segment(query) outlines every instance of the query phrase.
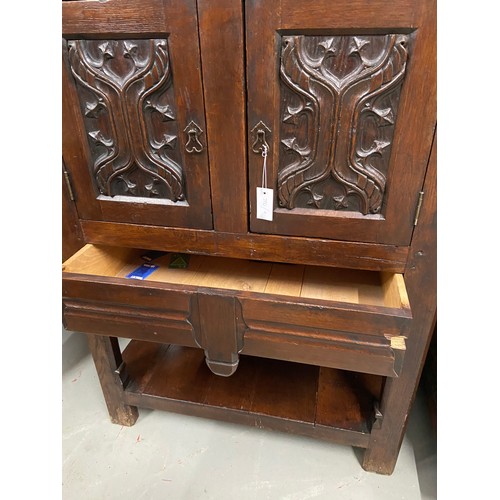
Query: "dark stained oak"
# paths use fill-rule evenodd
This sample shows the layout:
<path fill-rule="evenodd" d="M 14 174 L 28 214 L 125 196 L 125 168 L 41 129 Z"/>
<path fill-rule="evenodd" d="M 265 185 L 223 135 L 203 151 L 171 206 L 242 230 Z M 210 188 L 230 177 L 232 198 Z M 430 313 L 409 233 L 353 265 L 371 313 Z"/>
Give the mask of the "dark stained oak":
<path fill-rule="evenodd" d="M 80 108 L 74 84 L 70 76 L 63 57 L 62 75 L 62 148 L 63 162 L 67 170 L 76 204 L 80 219 L 90 218 L 98 220 L 102 218 L 102 211 L 100 206 L 95 203 L 96 193 L 87 170 L 91 160 L 87 144 L 82 139 L 85 135 L 84 125 L 79 112 L 74 112 Z M 63 40 L 63 55 L 66 49 L 66 42 Z"/>
<path fill-rule="evenodd" d="M 242 353 L 274 359 L 278 359 L 327 367 L 336 368 L 392 377 L 398 376 L 401 370 L 397 358 L 404 355 L 389 347 L 389 342 L 377 346 L 375 342 L 361 342 L 357 343 L 352 339 L 352 335 L 337 342 L 330 339 L 310 339 L 299 336 L 290 335 L 284 326 L 283 332 L 248 331 L 245 338 L 245 346 Z"/>
<path fill-rule="evenodd" d="M 218 296 L 210 293 L 197 293 L 198 328 L 195 328 L 195 335 L 198 345 L 205 350 L 207 366 L 216 374 L 223 376 L 231 376 L 237 369 L 239 362 L 239 353 L 243 346 L 244 326 L 241 320 L 241 310 L 239 302 L 233 297 Z"/>
<path fill-rule="evenodd" d="M 193 349 L 177 346 L 170 345 L 167 349 L 163 351 L 163 356 L 152 369 L 152 375 L 148 383 L 144 389 L 144 393 L 162 397 L 166 396 L 175 400 L 184 400 L 199 404 L 203 404 L 207 390 L 213 379 L 207 375 L 209 373 L 202 351 L 198 349 Z M 182 356 L 178 355 L 182 352 Z"/>
<path fill-rule="evenodd" d="M 333 301 L 319 301 L 302 298 L 293 300 L 286 297 L 268 296 L 264 298 L 258 294 L 241 298 L 245 322 L 250 326 L 258 327 L 259 323 L 269 322 L 275 324 L 283 323 L 288 325 L 313 329 L 320 329 L 326 326 L 345 332 L 370 334 L 370 325 L 372 325 L 373 334 L 378 335 L 381 330 L 387 336 L 405 333 L 410 323 L 411 312 L 407 310 L 362 304 L 351 304 Z"/>
<path fill-rule="evenodd" d="M 147 283 L 146 287 L 142 281 L 117 279 L 112 280 L 97 276 L 73 275 L 66 273 L 63 283 L 63 318 L 66 328 L 75 331 L 82 331 L 95 334 L 173 343 L 191 346 L 196 346 L 193 334 L 193 328 L 190 321 L 192 293 L 176 288 L 167 290 L 155 283 Z"/>
<path fill-rule="evenodd" d="M 223 408 L 232 408 L 242 410 L 251 408 L 255 395 L 255 389 L 260 370 L 253 361 L 253 358 L 243 357 L 243 362 L 238 367 L 237 376 L 233 376 L 215 379 L 209 386 L 205 394 L 204 404 L 211 406 Z"/>
<path fill-rule="evenodd" d="M 349 212 L 361 216 L 381 213 L 386 197 L 387 176 L 402 85 L 405 81 L 410 35 L 391 33 L 375 35 L 290 35 L 281 37 L 279 87 L 281 96 L 280 119 L 280 150 L 277 181 L 278 206 L 293 211 L 297 208 L 305 209 L 304 214 L 325 212 L 325 217 L 334 211 Z"/>
<path fill-rule="evenodd" d="M 147 346 L 138 341 L 132 341 L 124 351 L 123 356 L 132 380 L 125 392 L 125 399 L 131 404 L 183 413 L 187 411 L 193 415 L 305 435 L 365 447 L 374 416 L 373 411 L 374 387 L 380 387 L 382 378 L 377 376 L 363 377 L 353 373 L 249 356 L 242 356 L 239 369 L 230 377 L 220 377 L 212 374 L 206 365 L 202 351 L 178 346 L 154 344 Z M 146 362 L 151 369 L 145 371 Z"/>
<path fill-rule="evenodd" d="M 138 391 L 143 392 L 154 374 L 154 368 L 164 360 L 165 354 L 170 344 L 159 344 L 151 342 L 143 342 L 133 341 L 134 345 L 124 351 L 123 355 L 126 362 L 127 369 L 130 379 L 127 391 Z"/>
<path fill-rule="evenodd" d="M 360 414 L 367 425 L 371 424 L 373 417 L 374 403 L 380 399 L 383 380 L 381 377 L 375 377 L 362 374 L 324 368 L 320 368 L 318 383 L 318 392 L 316 416 L 316 425 L 328 426 L 337 425 L 342 421 L 342 427 L 349 429 L 355 429 L 359 426 Z"/>
<path fill-rule="evenodd" d="M 261 121 L 269 128 L 268 184 L 275 192 L 273 221 L 256 219 L 256 189 L 262 182 L 262 158 L 252 150 L 253 139 L 249 133 L 249 179 L 250 227 L 253 232 L 402 245 L 408 245 L 413 231 L 413 220 L 431 146 L 436 113 L 435 42 L 428 19 L 421 12 L 419 0 L 395 2 L 389 6 L 378 2 L 361 1 L 336 3 L 324 2 L 281 1 L 273 3 L 272 9 L 264 2 L 250 0 L 246 6 L 247 47 L 248 130 Z M 433 2 L 424 2 L 431 11 Z"/>
<path fill-rule="evenodd" d="M 160 33 L 164 32 L 166 19 L 165 20 L 164 0 L 150 0 L 138 3 L 134 0 L 108 1 L 105 9 L 102 5 L 103 2 L 82 0 L 62 3 L 62 29 L 63 33 L 74 36 L 81 36 L 85 34 L 91 34 L 100 37 L 106 37 L 112 34 L 123 33 L 129 35 L 133 34 L 138 35 Z"/>
<path fill-rule="evenodd" d="M 138 417 L 138 411 L 136 407 L 125 404 L 123 397 L 124 381 L 127 381 L 128 377 L 122 364 L 122 359 L 117 338 L 92 335 L 87 335 L 89 348 L 92 354 L 109 414 L 112 422 L 119 425 L 130 426 L 134 425 Z"/>
<path fill-rule="evenodd" d="M 208 0 L 198 0 L 199 30 L 202 60 L 203 85 L 207 126 L 211 133 L 209 141 L 213 140 L 213 147 L 209 147 L 210 172 L 213 216 L 215 229 L 222 232 L 243 233 L 247 231 L 247 177 L 245 140 L 246 136 L 245 115 L 246 100 L 245 87 L 243 11 L 240 3 L 233 0 L 219 0 L 215 2 Z M 226 48 L 222 58 L 220 48 Z"/>
<path fill-rule="evenodd" d="M 249 233 L 243 234 L 173 228 L 164 228 L 156 226 L 147 226 L 106 222 L 82 221 L 82 228 L 87 242 L 99 244 L 110 244 L 133 248 L 144 248 L 229 257 L 327 266 L 371 270 L 384 270 L 394 272 L 401 272 L 405 269 L 408 251 L 408 247 L 309 238 L 287 237 Z"/>
<path fill-rule="evenodd" d="M 62 261 L 65 261 L 85 244 L 80 222 L 74 201 L 71 199 L 67 184 L 65 177 L 65 169 L 63 163 L 62 182 L 62 209 L 61 213 L 62 217 Z"/>
<path fill-rule="evenodd" d="M 170 271 L 161 267 L 155 279 L 142 281 L 126 279 L 122 268 L 131 269 L 137 266 L 125 264 L 134 252 L 112 247 L 97 248 L 90 245 L 64 264 L 63 287 L 63 318 L 67 328 L 96 334 L 199 347 L 204 349 L 209 367 L 217 375 L 230 376 L 237 370 L 239 353 L 357 371 L 395 377 L 399 375 L 405 352 L 404 338 L 411 325 L 411 309 L 403 304 L 396 306 L 404 297 L 393 297 L 387 293 L 383 300 L 380 296 L 375 303 L 363 303 L 356 293 L 355 302 L 348 303 L 345 291 L 363 289 L 367 282 L 381 294 L 384 289 L 382 283 L 375 285 L 377 274 L 331 270 L 332 280 L 335 275 L 344 285 L 335 293 L 335 288 L 325 289 L 324 282 L 307 281 L 308 292 L 325 293 L 321 300 L 297 294 L 297 286 L 293 286 L 295 296 L 276 291 L 276 283 L 290 286 L 290 282 L 272 281 L 271 263 L 209 257 L 197 264 L 193 256 L 192 269 Z M 310 275 L 306 266 L 304 276 Z M 306 282 L 300 282 L 304 290 Z M 349 287 L 348 277 L 353 281 Z"/>
<path fill-rule="evenodd" d="M 280 27 L 294 30 L 309 27 L 324 31 L 341 29 L 350 31 L 368 29 L 372 31 L 381 31 L 388 28 L 394 28 L 407 29 L 415 27 L 416 10 L 418 3 L 413 0 L 400 0 L 389 3 L 383 0 L 339 0 L 332 2 L 313 0 L 279 0 L 281 15 L 282 21 Z"/>
<path fill-rule="evenodd" d="M 180 2 L 173 0 L 148 0 L 140 2 L 110 0 L 106 2 L 72 2 L 63 6 L 63 158 L 73 178 L 79 215 L 84 219 L 209 229 L 213 227 L 212 216 L 205 116 L 196 6 L 195 0 Z"/>
<path fill-rule="evenodd" d="M 367 470 L 390 475 L 394 470 L 406 427 L 410 410 L 417 388 L 434 328 L 437 307 L 436 286 L 436 225 L 437 221 L 436 206 L 436 184 L 437 146 L 434 142 L 424 186 L 425 197 L 420 216 L 412 241 L 411 257 L 405 277 L 410 299 L 414 301 L 412 311 L 414 318 L 408 337 L 404 368 L 396 383 L 392 378 L 387 380 L 381 404 L 381 411 L 384 416 L 381 427 L 373 430 L 368 448 L 364 456 L 363 467 Z"/>
<path fill-rule="evenodd" d="M 63 322 L 69 330 L 86 332 L 111 421 L 133 426 L 140 406 L 293 433 L 365 449 L 362 468 L 387 475 L 393 473 L 436 317 L 436 0 L 217 0 L 122 0 L 62 1 L 62 155 L 74 200 L 63 183 L 63 257 L 76 252 L 64 262 L 62 288 Z M 158 258 L 159 269 L 144 281 L 127 279 L 125 275 L 142 263 L 145 249 L 190 254 L 187 269 L 171 269 L 169 253 Z M 255 191 L 262 181 L 262 145 L 268 146 L 268 186 L 274 190 L 273 222 L 256 219 Z M 132 339 L 122 354 L 117 337 Z"/>
<path fill-rule="evenodd" d="M 253 400 L 251 406 L 251 411 L 256 413 L 284 418 L 291 420 L 306 422 L 314 422 L 316 411 L 316 396 L 318 380 L 318 368 L 301 364 L 294 364 L 292 368 L 288 362 L 280 361 L 271 361 L 266 367 L 266 362 L 262 363 L 262 367 L 258 370 L 253 391 Z M 259 367 L 259 358 L 251 358 Z"/>

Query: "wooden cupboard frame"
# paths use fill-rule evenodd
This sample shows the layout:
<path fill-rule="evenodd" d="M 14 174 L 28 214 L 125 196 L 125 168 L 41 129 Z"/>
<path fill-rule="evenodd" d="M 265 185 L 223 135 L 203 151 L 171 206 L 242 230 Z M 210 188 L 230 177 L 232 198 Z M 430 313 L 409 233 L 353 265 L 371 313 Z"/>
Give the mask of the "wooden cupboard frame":
<path fill-rule="evenodd" d="M 394 468 L 436 317 L 436 163 L 435 114 L 435 2 L 400 0 L 389 7 L 383 2 L 337 2 L 329 6 L 327 16 L 323 2 L 283 0 L 266 4 L 265 22 L 274 29 L 298 30 L 308 23 L 316 29 L 331 29 L 333 21 L 341 16 L 343 32 L 386 32 L 394 28 L 418 31 L 422 44 L 418 57 L 426 61 L 416 79 L 426 83 L 426 93 L 414 90 L 421 105 L 409 111 L 423 115 L 426 128 L 405 130 L 400 134 L 407 149 L 405 153 L 418 179 L 411 216 L 411 240 L 367 240 L 360 234 L 353 238 L 328 239 L 320 237 L 288 236 L 250 232 L 249 220 L 248 170 L 254 176 L 249 145 L 249 125 L 258 118 L 257 107 L 247 107 L 246 82 L 251 81 L 244 49 L 251 43 L 245 36 L 243 4 L 238 0 L 198 0 L 195 11 L 201 60 L 198 77 L 202 82 L 213 229 L 197 223 L 162 225 L 146 220 L 125 222 L 81 213 L 78 203 L 90 196 L 71 164 L 89 156 L 74 130 L 81 130 L 75 97 L 67 99 L 68 80 L 63 85 L 63 156 L 71 189 L 65 193 L 63 212 L 74 221 L 64 240 L 74 248 L 82 241 L 89 245 L 66 262 L 63 275 L 63 319 L 67 328 L 88 334 L 89 342 L 112 421 L 131 426 L 138 416 L 137 407 L 150 407 L 263 426 L 318 437 L 365 448 L 363 468 L 390 475 Z M 385 307 L 342 300 L 287 296 L 279 286 L 273 293 L 220 287 L 220 283 L 135 282 L 116 275 L 138 248 L 205 255 L 208 262 L 223 258 L 258 261 L 263 265 L 324 266 L 325 273 L 366 271 L 381 276 L 397 276 L 408 296 L 407 307 Z M 163 34 L 167 12 L 175 7 L 175 0 L 150 0 L 139 8 L 133 0 L 111 0 L 107 3 L 75 1 L 63 2 L 63 36 L 110 38 L 118 32 L 130 38 Z M 253 387 L 257 399 L 243 401 L 239 395 L 244 387 Z M 135 339 L 122 354 L 118 348 L 117 336 Z M 242 278 L 237 270 L 241 263 L 227 266 L 229 281 Z M 282 394 L 283 398 L 270 398 L 256 389 L 268 386 L 271 394 Z M 90 258 L 91 266 L 81 265 L 97 249 L 100 257 Z M 306 409 L 302 414 L 293 408 L 302 400 Z M 107 261 L 112 270 L 100 271 Z"/>

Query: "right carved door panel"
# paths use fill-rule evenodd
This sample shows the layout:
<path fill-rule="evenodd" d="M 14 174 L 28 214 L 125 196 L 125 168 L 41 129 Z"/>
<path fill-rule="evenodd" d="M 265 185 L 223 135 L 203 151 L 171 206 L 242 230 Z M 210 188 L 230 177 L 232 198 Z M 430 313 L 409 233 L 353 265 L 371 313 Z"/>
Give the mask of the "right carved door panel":
<path fill-rule="evenodd" d="M 404 245 L 410 241 L 417 202 L 425 170 L 434 127 L 433 112 L 435 88 L 425 76 L 435 63 L 431 45 L 427 45 L 423 31 L 434 29 L 424 8 L 416 2 L 398 1 L 389 9 L 379 1 L 338 2 L 334 5 L 308 0 L 281 0 L 277 8 L 265 9 L 265 2 L 247 1 L 247 53 L 250 201 L 252 231 L 258 232 Z M 274 190 L 274 206 L 273 221 L 257 219 L 255 190 L 262 182 L 262 149 L 264 142 L 269 148 L 267 162 L 268 186 Z M 386 18 L 388 28 L 372 25 L 373 9 L 378 20 Z"/>
<path fill-rule="evenodd" d="M 351 211 L 366 215 L 379 213 L 384 199 L 387 171 L 401 86 L 405 75 L 408 35 L 342 36 L 294 36 L 282 36 L 280 71 L 280 154 L 277 183 L 278 205 L 289 209 L 314 207 L 318 209 Z"/>
<path fill-rule="evenodd" d="M 141 2 L 111 0 L 105 3 L 94 1 L 76 1 L 63 4 L 63 120 L 64 124 L 63 153 L 74 187 L 78 212 L 82 219 L 211 229 L 212 221 L 206 133 L 195 0 L 184 2 L 152 0 Z"/>

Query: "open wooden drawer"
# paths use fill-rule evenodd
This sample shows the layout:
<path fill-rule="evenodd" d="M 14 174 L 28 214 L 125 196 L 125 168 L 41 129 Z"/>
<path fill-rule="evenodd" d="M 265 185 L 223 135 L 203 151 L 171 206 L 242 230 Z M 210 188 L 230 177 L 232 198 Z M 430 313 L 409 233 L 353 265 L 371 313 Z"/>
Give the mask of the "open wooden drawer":
<path fill-rule="evenodd" d="M 141 250 L 87 245 L 63 264 L 63 314 L 65 325 L 69 330 L 101 335 L 137 339 L 204 349 L 208 366 L 215 374 L 229 376 L 238 368 L 239 353 L 386 376 L 397 376 L 400 371 L 405 351 L 405 336 L 412 316 L 402 274 L 396 274 L 295 265 L 191 255 L 187 269 L 173 269 L 169 267 L 172 255 L 168 254 L 153 260 L 159 267 L 143 281 L 125 278 L 127 274 L 143 263 Z"/>

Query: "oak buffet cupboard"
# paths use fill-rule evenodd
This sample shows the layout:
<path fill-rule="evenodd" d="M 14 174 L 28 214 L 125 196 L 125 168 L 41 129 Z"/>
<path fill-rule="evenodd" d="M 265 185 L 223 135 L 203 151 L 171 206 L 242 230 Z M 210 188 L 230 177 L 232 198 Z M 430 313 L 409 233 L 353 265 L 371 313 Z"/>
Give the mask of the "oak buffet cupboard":
<path fill-rule="evenodd" d="M 291 432 L 365 448 L 363 468 L 390 475 L 394 468 L 436 315 L 435 255 L 436 199 L 435 183 L 436 9 L 433 0 L 279 0 L 136 0 L 78 1 L 62 2 L 63 184 L 66 248 L 79 249 L 63 265 L 63 320 L 68 329 L 86 333 L 112 422 L 133 426 L 140 407 L 168 410 Z M 150 272 L 143 280 L 126 277 L 140 269 Z M 117 337 L 133 339 L 121 353 Z"/>

